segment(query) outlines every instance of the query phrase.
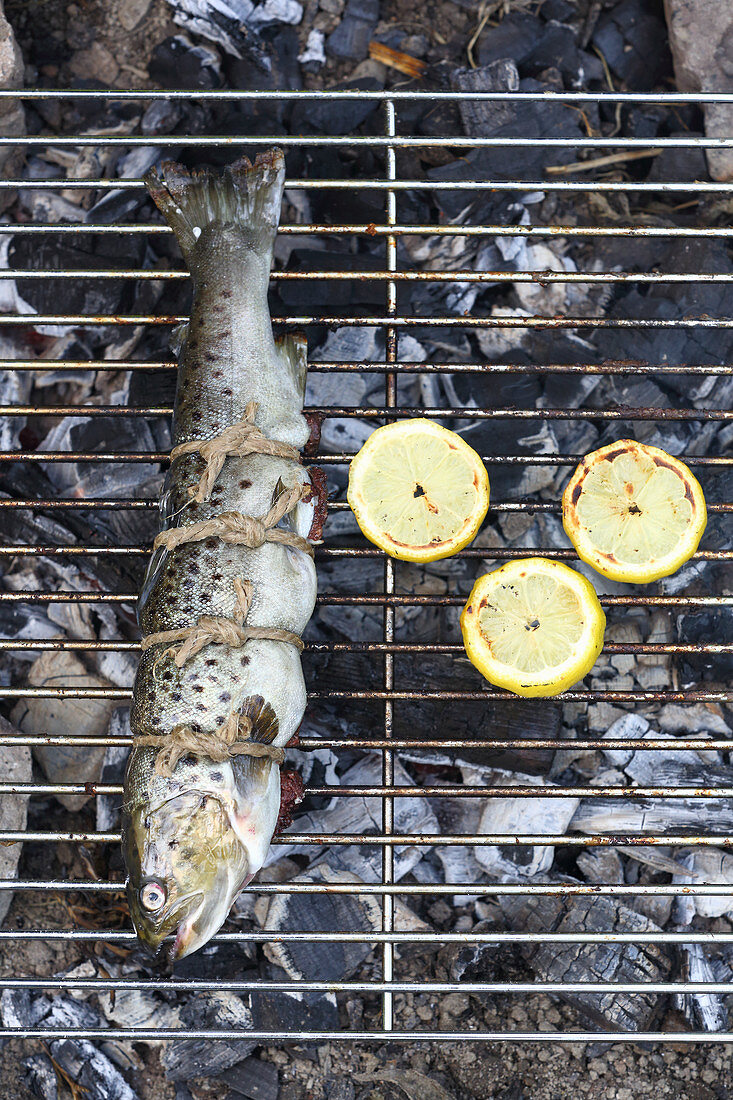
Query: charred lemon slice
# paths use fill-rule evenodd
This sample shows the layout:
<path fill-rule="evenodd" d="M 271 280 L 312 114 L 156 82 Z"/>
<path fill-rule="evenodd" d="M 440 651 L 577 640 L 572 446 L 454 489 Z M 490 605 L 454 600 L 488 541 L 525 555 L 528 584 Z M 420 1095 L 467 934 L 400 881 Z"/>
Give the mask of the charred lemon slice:
<path fill-rule="evenodd" d="M 511 562 L 477 579 L 461 617 L 463 640 L 468 657 L 487 680 L 496 686 L 526 697 L 551 696 L 563 692 L 587 675 L 601 651 L 605 626 L 605 616 L 593 587 L 585 577 L 561 563 L 542 558 L 528 558 Z"/>
<path fill-rule="evenodd" d="M 474 538 L 487 512 L 489 501 L 489 482 L 486 470 L 478 454 L 458 435 L 427 419 L 411 419 L 384 426 L 373 432 L 350 464 L 348 502 L 364 535 L 392 557 L 413 562 L 429 562 L 452 555 L 465 546 Z"/>
<path fill-rule="evenodd" d="M 706 504 L 701 486 L 685 464 L 660 449 L 631 440 L 622 440 L 595 451 L 585 457 L 573 475 L 563 494 L 563 524 L 581 559 L 608 578 L 623 582 L 648 583 L 675 572 L 697 549 L 707 521 Z"/>

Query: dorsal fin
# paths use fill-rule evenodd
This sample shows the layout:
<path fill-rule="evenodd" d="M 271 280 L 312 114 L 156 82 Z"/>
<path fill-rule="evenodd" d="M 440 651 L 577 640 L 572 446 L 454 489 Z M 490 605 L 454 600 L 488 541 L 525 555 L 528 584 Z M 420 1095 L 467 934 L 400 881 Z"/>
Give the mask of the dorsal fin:
<path fill-rule="evenodd" d="M 241 714 L 249 718 L 252 723 L 251 740 L 267 744 L 271 744 L 279 733 L 279 722 L 271 705 L 260 695 L 255 695 L 247 698 L 242 705 Z"/>

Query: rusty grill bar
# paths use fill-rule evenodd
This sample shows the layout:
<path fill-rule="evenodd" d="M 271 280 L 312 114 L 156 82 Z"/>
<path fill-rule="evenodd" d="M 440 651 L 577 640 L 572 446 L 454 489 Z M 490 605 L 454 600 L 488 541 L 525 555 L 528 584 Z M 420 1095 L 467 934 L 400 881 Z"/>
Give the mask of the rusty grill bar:
<path fill-rule="evenodd" d="M 256 884 L 250 889 L 260 895 L 333 893 L 377 896 L 382 908 L 381 932 L 325 931 L 219 933 L 213 941 L 372 943 L 380 947 L 381 981 L 275 982 L 176 980 L 1 978 L 0 989 L 144 989 L 300 992 L 305 989 L 379 994 L 382 1006 L 381 1030 L 280 1032 L 186 1029 L 187 1038 L 282 1040 L 463 1040 L 568 1042 L 623 1041 L 632 1036 L 618 1032 L 411 1031 L 395 1025 L 393 998 L 399 992 L 513 994 L 585 992 L 730 993 L 732 987 L 720 982 L 602 983 L 580 982 L 406 982 L 395 979 L 395 945 L 421 943 L 733 943 L 733 932 L 407 932 L 395 930 L 395 897 L 468 895 L 474 898 L 525 895 L 569 897 L 728 896 L 732 888 L 714 885 L 530 883 L 496 884 L 395 882 L 394 850 L 397 845 L 546 845 L 591 848 L 614 846 L 733 847 L 733 835 L 699 835 L 396 835 L 394 827 L 394 798 L 426 796 L 496 797 L 731 798 L 733 787 L 553 787 L 407 786 L 395 783 L 394 752 L 403 749 L 520 748 L 524 750 L 613 748 L 649 752 L 701 747 L 699 738 L 671 737 L 649 740 L 588 737 L 567 742 L 550 739 L 403 740 L 393 735 L 394 707 L 403 701 L 512 699 L 505 691 L 400 691 L 395 655 L 463 654 L 460 644 L 402 643 L 395 638 L 395 610 L 413 606 L 462 606 L 464 597 L 401 594 L 398 590 L 399 566 L 385 556 L 382 593 L 319 596 L 319 605 L 382 608 L 382 642 L 309 643 L 312 652 L 368 652 L 383 663 L 383 689 L 376 691 L 310 691 L 310 700 L 377 700 L 384 706 L 381 738 L 301 738 L 301 748 L 368 749 L 382 753 L 382 783 L 378 786 L 312 786 L 317 795 L 381 797 L 381 832 L 374 835 L 287 834 L 273 843 L 360 845 L 381 847 L 381 882 Z M 310 371 L 384 373 L 385 387 L 382 407 L 311 408 L 327 417 L 361 417 L 382 422 L 409 416 L 459 417 L 466 420 L 732 421 L 731 410 L 671 408 L 410 408 L 399 404 L 398 375 L 483 372 L 483 364 L 398 362 L 398 333 L 425 326 L 473 329 L 731 328 L 732 317 L 688 317 L 678 320 L 570 317 L 405 317 L 398 315 L 397 284 L 414 282 L 656 284 L 733 282 L 733 274 L 662 271 L 492 272 L 399 270 L 398 238 L 456 236 L 680 239 L 733 239 L 733 228 L 700 226 L 545 226 L 405 224 L 398 220 L 398 195 L 411 190 L 495 192 L 733 194 L 733 183 L 469 180 L 445 182 L 399 178 L 396 152 L 412 148 L 496 149 L 530 145 L 552 148 L 638 150 L 654 155 L 665 148 L 731 148 L 733 139 L 673 137 L 661 139 L 416 136 L 399 133 L 400 106 L 415 100 L 611 104 L 678 104 L 733 103 L 733 93 L 667 94 L 573 93 L 272 92 L 265 93 L 268 101 L 377 100 L 383 111 L 383 134 L 365 137 L 177 135 L 173 137 L 95 134 L 0 137 L 0 146 L 162 146 L 170 148 L 240 146 L 370 147 L 384 155 L 384 176 L 364 179 L 289 179 L 286 188 L 384 193 L 384 221 L 380 224 L 283 224 L 281 234 L 384 238 L 383 271 L 274 271 L 272 281 L 361 279 L 385 284 L 384 314 L 371 316 L 281 316 L 273 319 L 283 325 L 378 326 L 385 330 L 385 361 L 309 363 Z M 733 366 L 609 361 L 600 364 L 500 363 L 487 368 L 501 374 L 639 374 L 731 377 Z M 262 93 L 242 91 L 53 91 L 0 91 L 0 99 L 135 100 L 258 101 Z M 728 703 L 732 690 L 603 691 L 580 689 L 564 693 L 566 701 Z M 165 452 L 66 452 L 19 450 L 0 454 L 1 462 L 166 463 Z M 60 280 L 89 279 L 187 280 L 186 270 L 3 270 L 0 279 Z M 0 416 L 168 417 L 170 406 L 5 406 Z M 172 371 L 174 361 L 2 360 L 5 370 Z M 0 946 L 28 940 L 134 943 L 132 931 L 68 928 L 0 930 Z M 605 607 L 713 608 L 729 613 L 733 597 L 641 594 L 601 596 Z M 169 234 L 163 224 L 32 224 L 9 226 L 16 235 Z M 158 504 L 148 499 L 5 499 L 0 509 L 146 510 Z M 1 591 L 0 600 L 8 602 L 115 604 L 131 609 L 137 593 Z M 148 555 L 147 546 L 27 545 L 0 546 L 0 560 L 21 556 Z M 48 639 L 0 640 L 0 651 L 137 651 L 138 642 Z M 62 313 L 31 317 L 34 324 L 173 326 L 187 317 L 154 315 L 93 316 Z M 82 880 L 4 880 L 0 891 L 116 894 L 120 881 Z M 0 687 L 1 698 L 130 698 L 129 688 Z M 0 180 L 0 189 L 141 189 L 141 179 Z M 733 644 L 710 643 L 608 644 L 603 651 L 614 654 L 720 654 L 733 652 Z M 115 844 L 117 832 L 27 830 L 22 834 L 0 831 L 0 845 L 16 841 Z M 119 794 L 119 784 L 0 783 L 0 794 Z M 127 745 L 124 737 L 1 735 L 0 745 Z M 87 1038 L 155 1040 L 178 1038 L 175 1029 L 113 1028 L 68 1029 L 62 1034 Z M 489 467 L 573 467 L 581 455 L 544 454 L 533 456 L 483 456 Z M 468 548 L 458 558 L 506 560 L 529 553 L 573 561 L 574 551 L 534 546 L 525 550 Z M 733 1032 L 634 1032 L 634 1042 L 733 1042 Z M 558 513 L 559 505 L 530 500 L 491 502 L 495 513 Z M 316 553 L 320 560 L 384 557 L 377 548 L 322 546 Z M 733 465 L 733 456 L 689 455 L 690 465 L 723 470 Z M 48 1029 L 0 1029 L 0 1037 L 49 1038 Z M 733 551 L 702 548 L 696 561 L 731 561 Z M 323 465 L 348 465 L 351 455 L 337 452 L 314 459 Z M 29 326 L 29 315 L 4 314 L 0 325 Z M 729 516 L 733 501 L 709 504 L 709 512 Z M 706 739 L 705 748 L 730 751 L 731 740 Z M 332 514 L 348 508 L 344 502 L 331 502 Z"/>

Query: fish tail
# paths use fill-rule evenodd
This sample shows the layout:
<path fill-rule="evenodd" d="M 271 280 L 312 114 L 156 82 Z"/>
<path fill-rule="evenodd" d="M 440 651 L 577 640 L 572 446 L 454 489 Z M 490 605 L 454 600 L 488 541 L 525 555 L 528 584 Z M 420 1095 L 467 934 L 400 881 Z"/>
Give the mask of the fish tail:
<path fill-rule="evenodd" d="M 258 155 L 253 165 L 245 156 L 219 172 L 207 169 L 190 171 L 177 162 L 166 162 L 146 173 L 145 183 L 153 200 L 174 232 L 185 258 L 189 262 L 197 242 L 206 228 L 214 224 L 240 226 L 250 231 L 263 252 L 272 252 L 279 219 L 285 175 L 284 156 L 282 150 L 275 148 Z"/>

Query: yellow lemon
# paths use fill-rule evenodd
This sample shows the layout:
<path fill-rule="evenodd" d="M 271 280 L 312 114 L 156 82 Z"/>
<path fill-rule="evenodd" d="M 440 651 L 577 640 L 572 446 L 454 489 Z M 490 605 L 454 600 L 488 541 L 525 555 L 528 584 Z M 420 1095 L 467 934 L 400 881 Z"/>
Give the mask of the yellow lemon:
<path fill-rule="evenodd" d="M 489 503 L 489 479 L 480 456 L 458 435 L 427 419 L 410 419 L 383 426 L 373 432 L 351 463 L 347 497 L 363 535 L 393 557 L 412 562 L 429 562 L 452 555 L 465 546 L 474 538 L 486 514 Z"/>
<path fill-rule="evenodd" d="M 707 515 L 703 489 L 685 464 L 660 449 L 631 440 L 622 440 L 599 449 L 586 456 L 577 468 L 563 494 L 563 525 L 580 558 L 606 577 L 623 582 L 648 583 L 675 572 L 696 550 L 706 526 Z"/>
<path fill-rule="evenodd" d="M 526 697 L 557 695 L 580 681 L 592 668 L 602 648 L 605 625 L 605 616 L 593 587 L 585 577 L 562 563 L 538 557 L 512 561 L 478 578 L 461 616 L 463 640 L 468 657 L 486 679 L 496 686 Z"/>

